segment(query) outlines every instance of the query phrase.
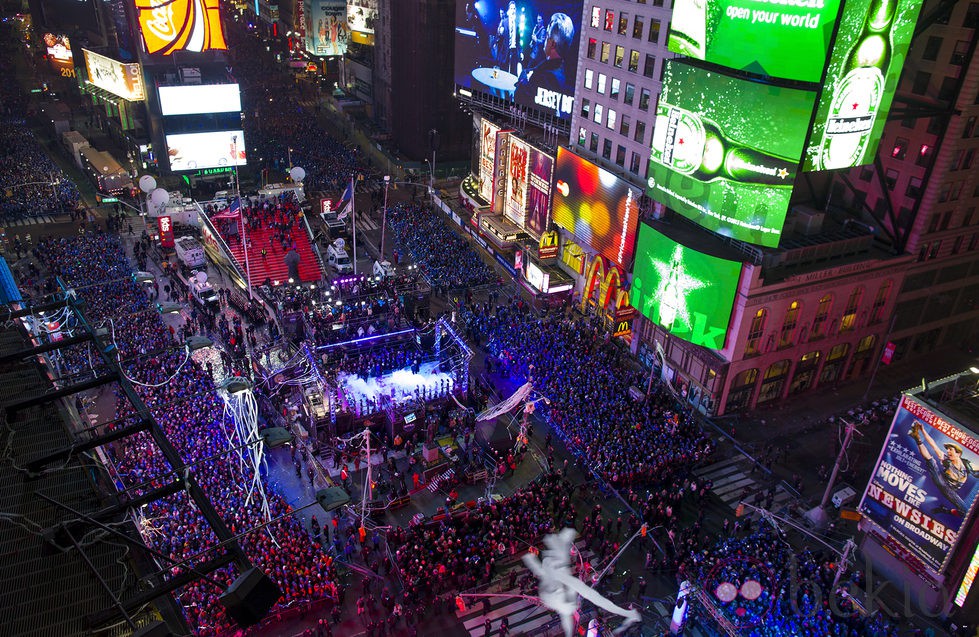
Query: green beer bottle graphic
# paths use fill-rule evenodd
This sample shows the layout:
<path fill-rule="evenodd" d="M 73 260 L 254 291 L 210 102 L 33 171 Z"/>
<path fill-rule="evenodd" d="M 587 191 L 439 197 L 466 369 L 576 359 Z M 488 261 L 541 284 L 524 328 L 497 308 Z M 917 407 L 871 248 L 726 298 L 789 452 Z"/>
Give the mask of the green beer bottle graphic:
<path fill-rule="evenodd" d="M 853 46 L 841 71 L 843 75 L 834 86 L 820 149 L 814 161 L 817 171 L 850 167 L 863 163 L 883 94 L 886 74 L 891 57 L 890 31 L 896 12 L 897 0 L 872 0 L 862 31 Z"/>
<path fill-rule="evenodd" d="M 651 160 L 666 166 L 675 171 L 706 182 L 722 179 L 748 184 L 760 184 L 791 187 L 795 177 L 798 162 L 771 154 L 741 144 L 727 138 L 717 124 L 697 113 L 668 104 L 664 104 L 661 99 L 658 105 L 651 152 Z"/>
<path fill-rule="evenodd" d="M 707 30 L 707 8 L 708 0 L 676 0 L 670 28 L 670 48 L 680 54 L 702 60 L 706 58 Z"/>

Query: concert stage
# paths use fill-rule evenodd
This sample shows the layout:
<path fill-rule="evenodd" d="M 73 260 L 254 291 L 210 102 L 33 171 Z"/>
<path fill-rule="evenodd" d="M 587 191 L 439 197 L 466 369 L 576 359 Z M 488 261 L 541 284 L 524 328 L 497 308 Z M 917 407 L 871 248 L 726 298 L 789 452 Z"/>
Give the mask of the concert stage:
<path fill-rule="evenodd" d="M 420 406 L 426 402 L 445 397 L 456 389 L 453 374 L 441 371 L 438 361 L 431 361 L 420 365 L 417 373 L 408 368 L 399 370 L 377 377 L 366 378 L 347 373 L 337 374 L 337 393 L 338 405 L 341 410 L 349 412 L 359 418 L 376 412 L 393 408 L 402 411 L 406 409 L 410 410 Z"/>

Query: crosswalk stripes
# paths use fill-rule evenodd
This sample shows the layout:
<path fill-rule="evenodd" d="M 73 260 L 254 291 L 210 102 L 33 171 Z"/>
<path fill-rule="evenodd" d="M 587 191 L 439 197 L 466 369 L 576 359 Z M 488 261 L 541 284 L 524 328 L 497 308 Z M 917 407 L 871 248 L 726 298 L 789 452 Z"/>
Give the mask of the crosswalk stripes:
<path fill-rule="evenodd" d="M 6 227 L 22 227 L 55 222 L 55 218 L 49 215 L 36 215 L 38 216 L 27 217 L 23 217 L 12 220 L 5 223 Z"/>
<path fill-rule="evenodd" d="M 743 499 L 753 504 L 755 496 L 760 492 L 767 493 L 768 487 L 759 474 L 757 480 L 751 473 L 754 462 L 741 454 L 697 469 L 694 474 L 699 478 L 713 482 L 712 492 L 734 510 Z M 776 489 L 770 511 L 777 512 L 792 501 L 792 496 L 779 484 Z M 758 513 L 750 509 L 746 514 L 753 518 L 758 518 Z"/>
<path fill-rule="evenodd" d="M 369 214 L 365 213 L 357 214 L 357 224 L 359 229 L 372 231 L 379 229 L 379 223 L 372 218 Z"/>

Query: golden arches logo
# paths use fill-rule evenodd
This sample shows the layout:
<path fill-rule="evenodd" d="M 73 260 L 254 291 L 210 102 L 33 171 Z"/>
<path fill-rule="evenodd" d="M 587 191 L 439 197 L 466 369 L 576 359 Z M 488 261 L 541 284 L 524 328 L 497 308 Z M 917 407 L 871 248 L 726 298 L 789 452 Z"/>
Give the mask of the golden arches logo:
<path fill-rule="evenodd" d="M 170 55 L 177 51 L 203 52 L 209 50 L 227 50 L 227 45 L 224 36 L 220 16 L 218 0 L 136 0 L 135 4 L 138 14 L 140 29 L 147 52 L 153 54 Z"/>

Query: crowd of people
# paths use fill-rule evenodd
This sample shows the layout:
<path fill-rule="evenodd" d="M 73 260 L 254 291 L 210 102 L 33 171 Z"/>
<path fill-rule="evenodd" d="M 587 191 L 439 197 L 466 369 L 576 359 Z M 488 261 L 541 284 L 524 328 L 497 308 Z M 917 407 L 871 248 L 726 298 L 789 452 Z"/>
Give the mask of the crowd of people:
<path fill-rule="evenodd" d="M 126 374 L 173 445 L 187 462 L 194 463 L 193 474 L 233 534 L 258 527 L 239 541 L 251 561 L 276 581 L 282 592 L 277 608 L 337 594 L 336 575 L 331 558 L 317 542 L 312 542 L 298 517 L 287 515 L 290 509 L 286 501 L 266 486 L 271 523 L 267 527 L 261 499 L 247 489 L 252 477 L 229 450 L 228 422 L 223 413 L 223 405 L 209 376 L 174 341 L 172 332 L 158 317 L 146 294 L 129 276 L 131 269 L 118 239 L 103 233 L 89 233 L 82 237 L 40 241 L 36 255 L 47 269 L 83 291 L 88 317 L 97 325 L 108 323 Z M 200 554 L 216 546 L 219 541 L 184 491 L 142 508 L 140 516 L 145 542 L 182 566 L 160 564 L 173 575 L 207 560 L 213 554 Z M 120 487 L 133 496 L 176 478 L 148 434 L 137 434 L 111 446 Z M 197 635 L 214 635 L 232 626 L 216 599 L 220 592 L 212 584 L 198 580 L 176 593 L 188 620 Z M 134 413 L 132 405 L 120 394 L 117 398 L 117 415 L 124 424 Z M 215 572 L 215 578 L 229 585 L 238 573 L 230 566 Z"/>
<path fill-rule="evenodd" d="M 389 207 L 387 211 L 387 221 L 394 233 L 396 243 L 411 256 L 413 261 L 419 265 L 433 287 L 446 291 L 476 287 L 499 282 L 500 278 L 465 239 L 448 227 L 441 216 L 420 205 L 406 203 Z"/>

